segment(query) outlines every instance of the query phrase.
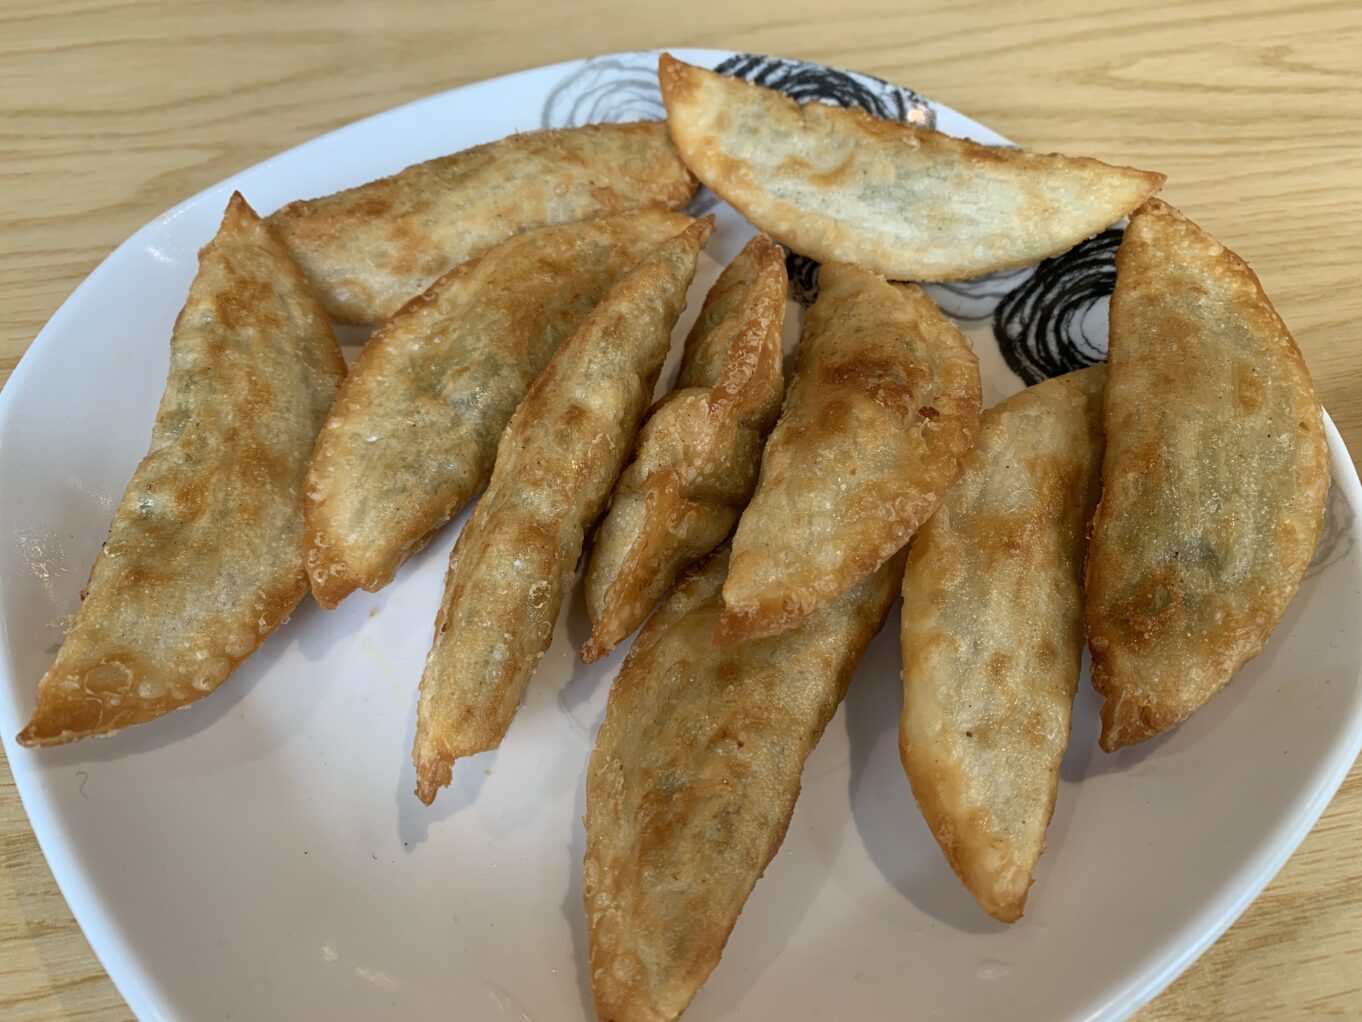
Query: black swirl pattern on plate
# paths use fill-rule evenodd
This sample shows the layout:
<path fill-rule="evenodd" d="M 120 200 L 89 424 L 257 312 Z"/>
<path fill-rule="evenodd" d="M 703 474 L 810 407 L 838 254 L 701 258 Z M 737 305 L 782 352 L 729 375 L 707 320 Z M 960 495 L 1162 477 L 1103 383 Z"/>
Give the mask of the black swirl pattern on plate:
<path fill-rule="evenodd" d="M 1032 267 L 988 275 L 971 280 L 930 285 L 930 291 L 946 313 L 966 323 L 992 321 L 996 341 L 1009 367 L 1029 385 L 1106 359 L 1106 308 L 1115 283 L 1114 259 L 1123 229 L 1109 229 L 1063 254 Z M 862 108 L 881 118 L 893 118 L 935 129 L 934 111 L 917 93 L 870 76 L 849 73 L 814 64 L 741 53 L 722 62 L 715 69 L 785 93 L 803 103 L 814 100 Z M 817 298 L 817 262 L 792 252 L 786 257 L 792 297 L 808 305 Z"/>
<path fill-rule="evenodd" d="M 1115 255 L 1124 230 L 1112 228 L 1076 246 L 1065 254 L 1042 261 L 1026 279 L 1002 298 L 993 314 L 993 333 L 1009 368 L 1028 385 L 1106 360 L 1106 313 L 1116 280 Z"/>
<path fill-rule="evenodd" d="M 1345 559 L 1352 553 L 1355 543 L 1356 512 L 1335 481 L 1328 495 L 1321 534 L 1314 557 L 1305 578 L 1313 578 L 1332 565 Z"/>
<path fill-rule="evenodd" d="M 640 51 L 599 57 L 588 60 L 558 83 L 549 93 L 541 113 L 541 123 L 544 128 L 574 127 L 596 123 L 618 123 L 642 120 L 661 120 L 666 116 L 657 79 L 657 56 L 655 52 Z"/>
<path fill-rule="evenodd" d="M 927 102 L 914 91 L 869 75 L 841 70 L 803 61 L 744 53 L 725 59 L 714 68 L 718 73 L 734 76 L 782 92 L 801 103 L 816 101 L 844 107 L 859 107 L 879 118 L 902 121 L 929 128 L 935 128 L 935 114 Z"/>
<path fill-rule="evenodd" d="M 805 306 L 813 304 L 818 294 L 818 277 L 820 264 L 811 258 L 800 255 L 782 246 L 786 254 L 786 265 L 788 280 L 788 296 Z"/>
<path fill-rule="evenodd" d="M 981 323 L 991 320 L 999 303 L 1034 272 L 1034 266 L 1017 270 L 1002 271 L 967 280 L 924 284 L 924 288 L 942 310 L 955 319 L 969 323 Z"/>
<path fill-rule="evenodd" d="M 844 107 L 858 107 L 880 118 L 902 121 L 929 128 L 936 127 L 935 113 L 926 100 L 914 91 L 869 75 L 841 70 L 803 61 L 744 53 L 725 59 L 714 70 L 782 92 L 801 103 L 817 101 Z M 818 263 L 811 258 L 787 251 L 787 265 L 791 297 L 806 305 L 816 300 Z"/>

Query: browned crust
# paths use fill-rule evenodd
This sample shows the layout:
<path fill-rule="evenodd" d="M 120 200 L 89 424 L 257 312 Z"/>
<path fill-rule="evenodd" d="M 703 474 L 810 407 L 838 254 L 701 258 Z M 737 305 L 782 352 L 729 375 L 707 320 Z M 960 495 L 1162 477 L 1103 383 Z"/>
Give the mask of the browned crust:
<path fill-rule="evenodd" d="M 49 746 L 111 732 L 164 715 L 215 690 L 290 613 L 308 589 L 302 562 L 300 509 L 295 506 L 312 441 L 346 367 L 329 324 L 291 257 L 240 195 L 233 194 L 216 237 L 200 252 L 200 267 L 172 333 L 170 374 L 156 419 L 149 453 L 138 466 L 114 515 L 108 540 L 96 559 L 79 611 L 53 664 L 38 684 L 38 707 L 18 740 L 25 746 Z M 249 571 L 247 584 L 233 580 Z"/>
<path fill-rule="evenodd" d="M 525 231 L 449 272 L 374 333 L 346 378 L 310 462 L 304 508 L 308 570 L 317 601 L 329 610 L 357 588 L 376 592 L 481 490 L 491 476 L 498 438 L 518 404 L 555 349 L 589 313 L 608 287 L 656 246 L 692 222 L 682 214 L 649 209 Z"/>
<path fill-rule="evenodd" d="M 291 249 L 329 312 L 342 322 L 383 323 L 445 273 L 522 229 L 579 220 L 649 206 L 677 208 L 693 196 L 696 186 L 659 121 L 526 131 L 405 168 L 396 174 L 327 196 L 292 202 L 272 214 L 268 220 Z"/>
<path fill-rule="evenodd" d="M 863 269 L 845 264 L 825 264 L 819 300 L 809 313 L 795 371 L 782 414 L 765 447 L 758 487 L 735 532 L 731 567 L 724 589 L 725 610 L 714 639 L 723 646 L 788 629 L 877 567 L 905 545 L 959 475 L 978 434 L 981 397 L 978 363 L 967 340 L 916 285 L 892 284 Z"/>
<path fill-rule="evenodd" d="M 1111 311 L 1111 377 L 1106 410 L 1109 445 L 1104 466 L 1104 494 L 1095 517 L 1085 581 L 1085 622 L 1091 650 L 1094 687 L 1105 696 L 1101 747 L 1109 752 L 1166 732 L 1207 702 L 1243 664 L 1260 652 L 1298 588 L 1318 540 L 1329 481 L 1328 454 L 1318 401 L 1301 353 L 1250 267 L 1169 204 L 1151 199 L 1134 216 L 1117 257 L 1117 284 Z M 1193 476 L 1237 517 L 1206 517 L 1184 487 Z M 1198 431 L 1178 436 L 1177 449 L 1196 451 L 1196 466 L 1169 454 L 1171 430 Z M 1289 440 L 1289 456 L 1276 455 L 1277 438 Z"/>
<path fill-rule="evenodd" d="M 1022 918 L 1028 892 L 1012 897 L 996 898 L 993 890 L 978 883 L 973 860 L 973 850 L 982 838 L 970 828 L 964 834 L 957 826 L 957 818 L 954 808 L 960 801 L 958 778 L 945 771 L 922 771 L 910 761 L 907 743 L 901 724 L 899 743 L 900 757 L 918 808 L 937 842 L 949 866 L 979 905 L 989 916 L 1002 923 L 1011 924 Z M 1052 802 L 1046 818 L 1047 827 L 1054 808 Z"/>
<path fill-rule="evenodd" d="M 615 488 L 611 510 L 600 527 L 586 581 L 587 604 L 594 628 L 580 655 L 588 664 L 608 653 L 643 620 L 685 566 L 703 556 L 726 537 L 755 487 L 761 446 L 778 413 L 783 390 L 781 336 L 788 283 L 782 250 L 763 234 L 753 238 L 711 289 L 687 342 L 676 390 L 659 404 L 641 430 L 635 456 Z"/>
<path fill-rule="evenodd" d="M 554 352 L 503 432 L 491 481 L 455 545 L 420 689 L 413 754 L 419 799 L 428 804 L 451 779 L 455 759 L 497 747 L 509 726 L 534 669 L 550 643 L 561 604 L 571 586 L 586 531 L 600 514 L 631 447 L 667 351 L 701 252 L 713 229 L 714 219 L 707 216 L 662 244 L 612 287 L 575 333 Z"/>
<path fill-rule="evenodd" d="M 726 562 L 722 549 L 688 576 L 643 628 L 616 681 L 588 768 L 583 895 L 588 925 L 591 979 L 599 1018 L 613 1022 L 654 1022 L 678 1018 L 716 965 L 747 898 L 785 836 L 799 792 L 801 769 L 846 691 L 867 644 L 882 625 L 894 598 L 903 560 L 896 558 L 794 629 L 768 639 L 720 651 L 704 641 L 721 611 L 720 587 Z"/>
<path fill-rule="evenodd" d="M 1064 251 L 1129 213 L 1163 185 L 1164 175 L 1085 158 L 979 145 L 911 124 L 879 119 L 860 109 L 799 103 L 779 92 L 687 64 L 664 54 L 659 60 L 659 76 L 671 134 L 685 162 L 698 177 L 758 227 L 788 247 L 823 262 L 852 262 L 896 280 L 927 281 L 961 279 L 1031 264 Z"/>
<path fill-rule="evenodd" d="M 1054 806 L 1082 659 L 1081 582 L 1087 526 L 1100 486 L 1104 366 L 1095 366 L 1026 389 L 984 413 L 979 441 L 960 480 L 913 539 L 903 580 L 902 644 L 904 703 L 899 735 L 901 759 L 920 808 L 952 869 L 987 913 L 1005 923 L 1021 916 Z"/>

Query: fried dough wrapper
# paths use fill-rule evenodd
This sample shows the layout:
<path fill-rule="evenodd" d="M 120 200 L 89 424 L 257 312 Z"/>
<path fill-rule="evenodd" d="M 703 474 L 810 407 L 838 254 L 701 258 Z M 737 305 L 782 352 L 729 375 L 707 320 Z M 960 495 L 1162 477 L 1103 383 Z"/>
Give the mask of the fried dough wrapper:
<path fill-rule="evenodd" d="M 967 339 L 918 286 L 888 283 L 876 274 L 854 266 L 829 263 L 820 268 L 820 295 L 809 311 L 784 410 L 765 447 L 757 488 L 736 529 L 717 640 L 724 644 L 777 633 L 826 604 L 901 549 L 955 481 L 978 434 L 981 394 L 978 364 Z"/>
<path fill-rule="evenodd" d="M 421 681 L 414 752 L 418 798 L 430 805 L 439 788 L 449 784 L 455 759 L 497 747 L 509 726 L 533 670 L 550 643 L 558 612 L 573 580 L 587 530 L 598 517 L 628 457 L 662 365 L 702 248 L 714 227 L 709 216 L 665 242 L 608 291 L 602 301 L 558 350 L 537 378 L 501 437 L 491 481 L 453 550 L 434 638 Z"/>
<path fill-rule="evenodd" d="M 911 542 L 903 583 L 902 627 L 904 705 L 900 728 L 900 753 L 916 800 L 952 868 L 985 910 L 998 920 L 1011 923 L 1021 916 L 1055 802 L 1061 761 L 1069 740 L 1072 705 L 1080 673 L 1083 644 L 1081 589 L 1087 527 L 1099 495 L 1102 452 L 1102 398 L 1106 366 L 1095 366 L 1030 387 L 984 413 L 979 440 L 960 479 Z"/>
<path fill-rule="evenodd" d="M 673 586 L 680 571 L 715 549 L 728 535 L 755 487 L 762 445 L 778 414 L 783 392 L 781 336 L 788 284 L 782 251 L 769 238 L 757 234 L 719 278 L 688 337 L 676 389 L 658 404 L 641 430 L 633 460 L 614 489 L 609 512 L 598 529 L 585 585 L 587 608 L 594 628 L 581 654 L 586 663 L 600 658 L 634 630 Z"/>
<path fill-rule="evenodd" d="M 170 371 L 154 425 L 149 452 L 138 466 L 113 517 L 108 538 L 95 561 L 82 603 L 51 667 L 39 682 L 36 711 L 18 740 L 26 746 L 52 746 L 158 718 L 213 691 L 286 618 L 308 591 L 302 544 L 301 490 L 309 453 L 346 368 L 326 315 L 288 252 L 239 194 L 233 194 L 216 237 L 199 253 L 199 267 L 170 339 Z"/>
<path fill-rule="evenodd" d="M 522 229 L 570 222 L 643 207 L 676 208 L 688 201 L 697 189 L 661 122 L 595 125 L 521 133 L 408 167 L 392 176 L 323 197 L 292 202 L 269 216 L 269 223 L 287 243 L 331 315 L 343 322 L 376 324 L 387 320 L 444 274 Z"/>
<path fill-rule="evenodd" d="M 1014 148 L 985 146 L 907 123 L 879 119 L 861 110 L 811 102 L 801 105 L 779 92 L 687 64 L 663 54 L 658 70 L 671 133 L 686 164 L 701 180 L 760 229 L 792 249 L 818 260 L 856 263 L 893 279 L 923 281 L 957 280 L 1030 264 L 1065 251 L 1123 217 L 1162 186 L 1164 175 L 1062 155 L 1041 155 Z"/>
<path fill-rule="evenodd" d="M 1259 653 L 1301 583 L 1319 539 L 1329 482 L 1329 464 L 1321 408 L 1300 352 L 1249 266 L 1172 207 L 1155 199 L 1134 215 L 1117 255 L 1117 280 L 1111 306 L 1103 495 L 1096 515 L 1086 574 L 1084 618 L 1092 656 L 1093 685 L 1103 696 L 1101 745 L 1108 752 L 1152 737 L 1178 725 L 1219 691 L 1241 665 Z"/>
<path fill-rule="evenodd" d="M 532 383 L 562 341 L 578 327 L 613 283 L 658 245 L 688 226 L 691 218 L 661 210 L 642 210 L 521 232 L 447 274 L 375 333 L 354 364 L 320 435 L 309 469 L 305 503 L 308 568 L 314 595 L 324 607 L 333 607 L 357 587 L 374 592 L 391 581 L 399 567 L 488 484 L 501 432 Z"/>
<path fill-rule="evenodd" d="M 723 607 L 720 590 L 727 561 L 723 547 L 689 575 L 643 628 L 616 678 L 588 766 L 583 887 L 590 948 L 590 972 L 598 1013 L 603 1022 L 653 1022 L 677 1018 L 712 971 L 752 889 L 782 843 L 798 796 L 803 766 L 842 699 L 871 638 L 880 630 L 898 589 L 903 560 L 900 554 L 797 626 L 776 636 L 717 650 L 709 641 Z"/>

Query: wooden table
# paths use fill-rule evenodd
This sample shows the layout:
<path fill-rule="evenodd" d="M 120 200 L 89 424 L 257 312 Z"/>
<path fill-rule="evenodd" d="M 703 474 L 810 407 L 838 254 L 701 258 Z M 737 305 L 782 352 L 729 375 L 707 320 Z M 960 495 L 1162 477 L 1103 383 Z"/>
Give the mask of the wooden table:
<path fill-rule="evenodd" d="M 918 88 L 1040 151 L 1067 150 L 1168 172 L 1166 195 L 1252 263 L 1301 344 L 1326 404 L 1352 450 L 1362 450 L 1362 128 L 1362 7 L 1354 2 L 1308 2 L 1053 0 L 1035 4 L 930 4 L 913 0 L 866 0 L 842 4 L 801 0 L 737 0 L 673 5 L 543 0 L 455 3 L 444 0 L 178 3 L 164 0 L 0 0 L 0 380 L 5 380 L 44 321 L 99 260 L 147 219 L 223 177 L 326 130 L 414 98 L 503 72 L 595 53 L 666 45 L 723 47 L 803 57 L 868 72 Z M 1362 769 L 1356 769 L 1319 824 L 1265 893 L 1207 954 L 1138 1017 L 1143 1020 L 1362 1017 L 1362 901 L 1357 849 L 1362 840 Z M 87 946 L 33 839 L 6 767 L 0 762 L 0 1016 L 10 1020 L 125 1019 L 130 1014 Z"/>

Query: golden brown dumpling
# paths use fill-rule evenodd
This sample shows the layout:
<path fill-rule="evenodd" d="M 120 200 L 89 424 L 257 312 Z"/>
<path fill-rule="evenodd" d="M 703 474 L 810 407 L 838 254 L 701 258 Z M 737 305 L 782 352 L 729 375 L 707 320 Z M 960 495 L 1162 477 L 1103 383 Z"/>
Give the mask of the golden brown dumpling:
<path fill-rule="evenodd" d="M 807 316 L 793 378 L 781 416 L 765 447 L 757 490 L 737 526 L 717 638 L 722 644 L 772 634 L 791 626 L 830 601 L 903 547 L 957 478 L 977 435 L 981 400 L 978 364 L 966 338 L 916 285 L 892 284 L 864 269 L 834 262 L 820 268 L 820 295 Z"/>
<path fill-rule="evenodd" d="M 488 484 L 500 435 L 518 404 L 560 343 L 577 328 L 613 283 L 660 243 L 685 228 L 690 218 L 660 210 L 644 210 L 521 232 L 447 274 L 375 333 L 350 371 L 320 435 L 309 468 L 305 506 L 308 569 L 314 594 L 322 606 L 333 607 L 357 587 L 374 591 L 389 583 L 402 563 Z"/>
<path fill-rule="evenodd" d="M 586 581 L 586 604 L 594 628 L 581 654 L 588 663 L 604 655 L 637 627 L 671 587 L 682 569 L 705 555 L 726 538 L 755 487 L 762 446 L 779 410 L 783 389 L 781 336 L 788 284 L 782 251 L 764 235 L 755 236 L 715 283 L 687 340 L 676 389 L 661 401 L 640 432 L 635 457 L 615 487 L 609 511 L 598 530 Z"/>
<path fill-rule="evenodd" d="M 329 322 L 290 255 L 239 194 L 233 194 L 217 236 L 200 253 L 198 270 L 171 336 L 170 370 L 147 455 L 139 464 L 115 513 L 107 541 L 96 560 L 79 609 L 53 664 L 39 683 L 37 709 L 18 739 L 24 745 L 54 745 L 148 721 L 201 698 L 219 686 L 292 611 L 308 590 L 303 556 L 301 500 L 305 468 L 319 429 L 346 370 Z"/>
<path fill-rule="evenodd" d="M 1099 495 L 1102 452 L 1102 392 L 1107 368 L 1098 365 L 1027 388 L 984 413 L 978 442 L 959 480 L 912 541 L 903 583 L 902 639 L 904 700 L 899 747 L 917 802 L 953 869 L 987 912 L 1005 923 L 1020 918 L 1053 809 L 1082 657 L 1081 588 L 1087 527 Z"/>
<path fill-rule="evenodd" d="M 358 323 L 382 323 L 454 267 L 477 256 L 521 229 L 569 222 L 643 207 L 678 208 L 694 194 L 696 183 L 682 163 L 661 122 L 640 122 L 524 132 L 405 168 L 396 174 L 327 196 L 293 202 L 270 215 L 269 223 L 290 247 L 328 311 L 340 321 Z"/>
<path fill-rule="evenodd" d="M 778 635 L 720 650 L 709 642 L 722 609 L 720 590 L 727 561 L 722 548 L 685 580 L 643 628 L 616 679 L 588 769 L 583 887 L 590 946 L 590 970 L 599 1018 L 620 1022 L 671 1020 L 680 1015 L 715 966 L 749 894 L 783 841 L 799 791 L 804 764 L 840 703 L 871 638 L 880 630 L 897 591 L 903 557 L 897 556 L 798 625 Z"/>
<path fill-rule="evenodd" d="M 414 753 L 418 797 L 428 804 L 450 780 L 455 759 L 496 747 L 509 726 L 531 674 L 549 644 L 561 604 L 573 580 L 586 531 L 598 517 L 627 458 L 669 347 L 701 250 L 714 227 L 712 216 L 693 224 L 655 250 L 607 292 L 599 305 L 559 348 L 531 387 L 502 436 L 491 481 L 454 547 L 431 648 L 421 682 Z"/>
<path fill-rule="evenodd" d="M 1085 617 L 1095 688 L 1105 696 L 1101 744 L 1108 752 L 1171 729 L 1210 699 L 1242 664 L 1259 653 L 1299 586 L 1318 542 L 1329 481 L 1329 464 L 1319 402 L 1297 346 L 1247 265 L 1168 204 L 1153 199 L 1134 215 L 1118 251 L 1116 288 L 1112 299 L 1103 494 L 1095 519 L 1086 575 Z"/>
<path fill-rule="evenodd" d="M 1014 148 L 985 146 L 906 123 L 875 118 L 862 110 L 811 102 L 801 105 L 779 92 L 684 63 L 664 54 L 658 68 L 670 131 L 685 162 L 700 179 L 759 228 L 792 249 L 823 262 L 853 262 L 893 279 L 927 281 L 965 279 L 996 271 L 1026 266 L 1069 249 L 1126 215 L 1161 187 L 1165 176 L 1084 158 L 1037 154 Z"/>

